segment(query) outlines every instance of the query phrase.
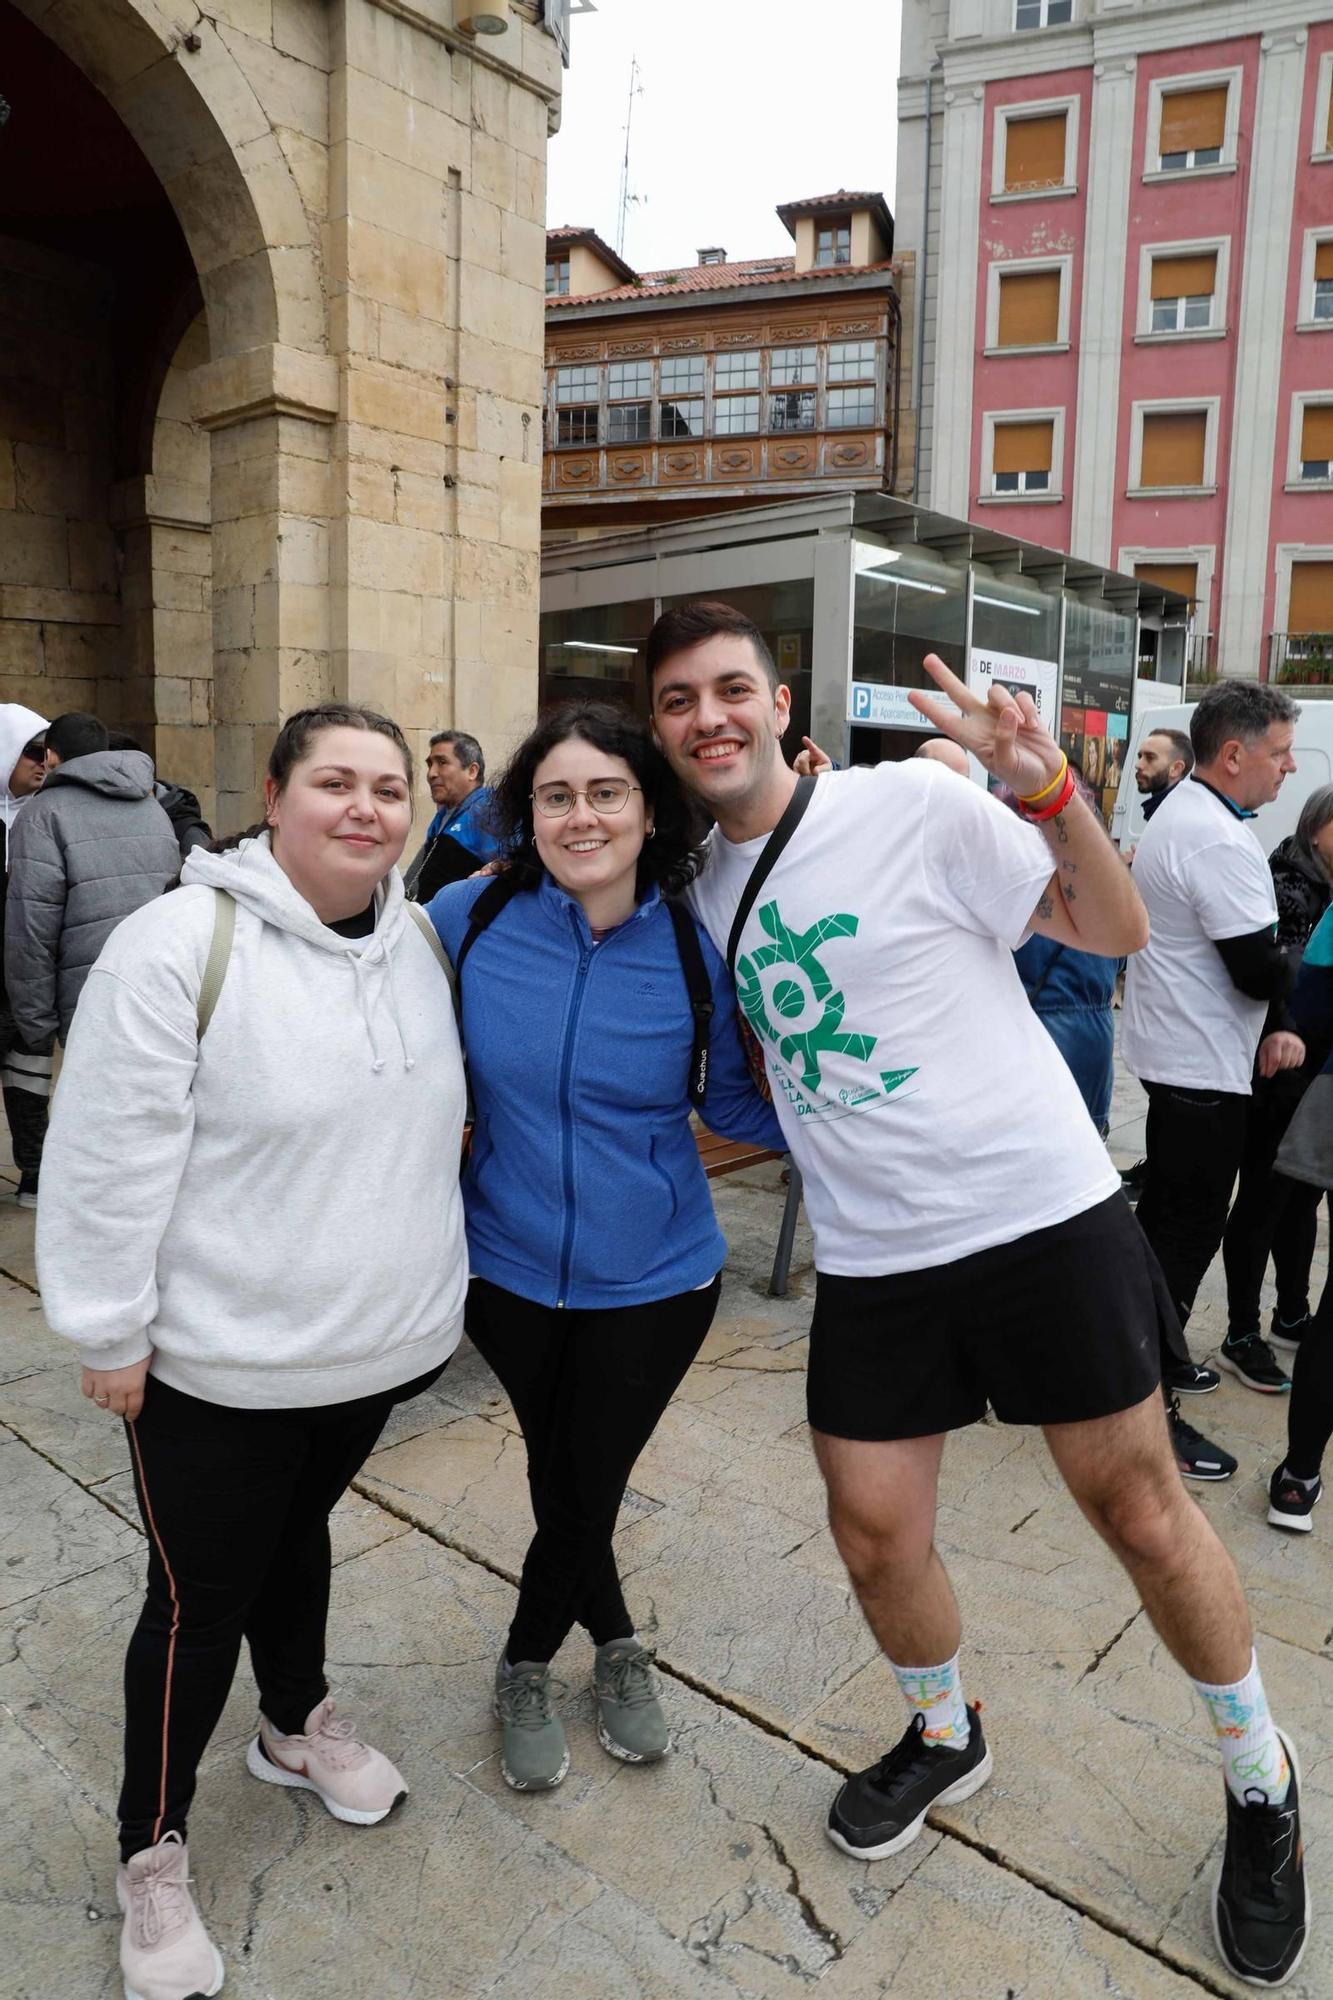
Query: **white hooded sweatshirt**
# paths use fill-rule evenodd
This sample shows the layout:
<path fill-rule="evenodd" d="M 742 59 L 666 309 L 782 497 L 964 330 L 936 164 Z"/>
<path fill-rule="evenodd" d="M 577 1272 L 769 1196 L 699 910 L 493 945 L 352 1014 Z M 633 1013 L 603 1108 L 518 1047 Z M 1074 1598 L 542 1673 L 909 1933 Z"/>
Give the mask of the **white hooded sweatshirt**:
<path fill-rule="evenodd" d="M 459 1341 L 468 1268 L 457 1172 L 466 1093 L 449 987 L 428 943 L 408 915 L 396 869 L 378 892 L 375 933 L 352 941 L 325 927 L 273 859 L 266 834 L 220 856 L 196 848 L 183 867 L 183 887 L 137 910 L 115 929 L 90 974 L 71 1030 L 44 1155 L 37 1239 L 38 1274 L 46 1317 L 93 1369 L 119 1369 L 152 1354 L 152 1372 L 169 1386 L 211 1402 L 250 1409 L 333 1404 L 398 1386 L 444 1363 Z M 237 903 L 234 940 L 221 994 L 201 1042 L 196 1008 L 218 903 L 211 886 L 225 887 Z"/>
<path fill-rule="evenodd" d="M 6 833 L 12 827 L 15 815 L 25 802 L 23 797 L 16 798 L 9 789 L 9 782 L 15 765 L 24 747 L 48 727 L 46 720 L 30 709 L 18 703 L 0 703 L 0 818 Z M 0 853 L 4 848 L 4 840 L 0 837 Z"/>

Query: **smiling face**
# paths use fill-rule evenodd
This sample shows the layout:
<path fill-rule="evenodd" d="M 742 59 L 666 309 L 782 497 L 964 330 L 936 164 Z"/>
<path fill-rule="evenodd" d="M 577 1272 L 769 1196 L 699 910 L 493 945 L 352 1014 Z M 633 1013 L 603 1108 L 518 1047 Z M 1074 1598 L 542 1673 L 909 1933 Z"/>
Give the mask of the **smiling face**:
<path fill-rule="evenodd" d="M 338 726 L 321 729 L 280 790 L 272 778 L 265 783 L 267 817 L 272 833 L 274 858 L 324 922 L 335 922 L 364 910 L 378 885 L 401 857 L 411 824 L 411 806 L 407 774 L 400 754 L 391 740 L 376 732 Z"/>
<path fill-rule="evenodd" d="M 727 831 L 741 838 L 751 817 L 764 817 L 774 799 L 784 803 L 789 787 L 779 745 L 789 717 L 790 690 L 772 684 L 749 639 L 724 632 L 665 659 L 653 676 L 653 722 L 658 741 L 674 771 Z"/>
<path fill-rule="evenodd" d="M 537 854 L 555 881 L 584 905 L 594 925 L 622 920 L 633 911 L 638 860 L 651 823 L 651 814 L 631 767 L 622 759 L 597 748 L 580 737 L 571 736 L 554 748 L 537 766 L 533 778 L 533 826 Z M 629 794 L 617 811 L 595 804 L 599 785 L 629 785 Z M 542 812 L 540 801 L 572 792 L 579 793 L 567 815 L 558 816 Z"/>

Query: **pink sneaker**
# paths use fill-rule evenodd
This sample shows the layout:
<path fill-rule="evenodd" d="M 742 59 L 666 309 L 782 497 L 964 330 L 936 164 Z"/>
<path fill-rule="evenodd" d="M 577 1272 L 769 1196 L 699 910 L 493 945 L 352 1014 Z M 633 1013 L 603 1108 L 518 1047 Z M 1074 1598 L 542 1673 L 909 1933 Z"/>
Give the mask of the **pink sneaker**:
<path fill-rule="evenodd" d="M 398 1771 L 383 1754 L 357 1739 L 350 1719 L 335 1717 L 334 1702 L 327 1698 L 307 1717 L 305 1734 L 282 1735 L 261 1715 L 259 1732 L 249 1745 L 246 1761 L 250 1773 L 265 1782 L 315 1791 L 335 1818 L 352 1824 L 368 1825 L 382 1821 L 407 1794 L 408 1787 Z"/>
<path fill-rule="evenodd" d="M 117 1869 L 116 1896 L 125 1918 L 119 1949 L 125 2000 L 197 2000 L 197 1996 L 215 1996 L 224 1985 L 224 1963 L 204 1928 L 189 1888 L 187 1848 L 180 1834 L 172 1831 L 153 1847 L 139 1852 Z"/>

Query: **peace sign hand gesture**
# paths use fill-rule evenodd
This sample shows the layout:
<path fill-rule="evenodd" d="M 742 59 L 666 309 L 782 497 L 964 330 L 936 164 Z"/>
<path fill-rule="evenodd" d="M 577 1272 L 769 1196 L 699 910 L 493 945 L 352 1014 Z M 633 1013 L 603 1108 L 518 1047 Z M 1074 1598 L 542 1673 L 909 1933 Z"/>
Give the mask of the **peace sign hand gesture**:
<path fill-rule="evenodd" d="M 948 702 L 913 689 L 908 695 L 912 705 L 942 733 L 976 756 L 986 769 L 1020 798 L 1036 797 L 1061 771 L 1062 752 L 1040 718 L 1035 703 L 1026 693 L 1013 694 L 993 683 L 984 702 L 934 654 L 925 655 L 924 666 Z"/>

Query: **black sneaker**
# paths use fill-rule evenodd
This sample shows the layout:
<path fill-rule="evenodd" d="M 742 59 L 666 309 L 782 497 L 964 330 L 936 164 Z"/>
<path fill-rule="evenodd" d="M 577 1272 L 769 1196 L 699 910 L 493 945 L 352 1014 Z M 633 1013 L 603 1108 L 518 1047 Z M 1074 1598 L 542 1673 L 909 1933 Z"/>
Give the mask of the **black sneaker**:
<path fill-rule="evenodd" d="M 1171 1394 L 1201 1395 L 1211 1393 L 1220 1387 L 1221 1378 L 1217 1370 L 1189 1361 L 1174 1364 L 1163 1370 L 1162 1379 L 1164 1386 Z"/>
<path fill-rule="evenodd" d="M 1308 1311 L 1299 1319 L 1293 1322 L 1284 1322 L 1275 1307 L 1272 1316 L 1269 1343 L 1273 1349 L 1293 1355 L 1298 1352 L 1303 1335 L 1309 1330 L 1312 1316 Z"/>
<path fill-rule="evenodd" d="M 1130 1168 L 1122 1171 L 1120 1175 L 1122 1190 L 1131 1206 L 1135 1206 L 1143 1190 L 1147 1171 L 1147 1159 L 1142 1158 Z"/>
<path fill-rule="evenodd" d="M 17 1205 L 28 1210 L 35 1210 L 38 1205 L 39 1174 L 35 1172 L 25 1171 L 21 1174 L 16 1196 Z"/>
<path fill-rule="evenodd" d="M 1224 1481 L 1235 1474 L 1238 1462 L 1233 1456 L 1208 1440 L 1181 1417 L 1178 1404 L 1173 1397 L 1168 1405 L 1168 1422 L 1173 1449 L 1183 1477 L 1209 1482 Z"/>
<path fill-rule="evenodd" d="M 1292 1381 L 1261 1333 L 1229 1333 L 1216 1352 L 1218 1360 L 1224 1368 L 1248 1389 L 1257 1389 L 1261 1396 L 1285 1396 Z"/>
<path fill-rule="evenodd" d="M 1214 1931 L 1219 1952 L 1227 1967 L 1246 1983 L 1276 1987 L 1286 1982 L 1295 1970 L 1305 1949 L 1309 1913 L 1299 1816 L 1299 1768 L 1290 1740 L 1278 1731 L 1291 1770 L 1288 1794 L 1281 1806 L 1269 1806 L 1263 1793 L 1257 1793 L 1254 1802 L 1241 1806 L 1227 1790 L 1227 1839 L 1213 1902 Z"/>
<path fill-rule="evenodd" d="M 924 1716 L 917 1712 L 901 1741 L 874 1766 L 848 1779 L 832 1804 L 827 1825 L 828 1836 L 839 1849 L 861 1861 L 882 1859 L 907 1847 L 921 1832 L 928 1809 L 934 1805 L 961 1802 L 980 1788 L 992 1772 L 992 1757 L 985 1743 L 978 1708 L 969 1705 L 970 1729 L 967 1745 L 957 1750 L 924 1742 Z"/>
<path fill-rule="evenodd" d="M 1317 1476 L 1311 1486 L 1289 1474 L 1284 1463 L 1276 1468 L 1269 1482 L 1269 1507 L 1267 1519 L 1271 1526 L 1308 1534 L 1312 1528 L 1311 1512 L 1322 1491 L 1322 1482 Z"/>

